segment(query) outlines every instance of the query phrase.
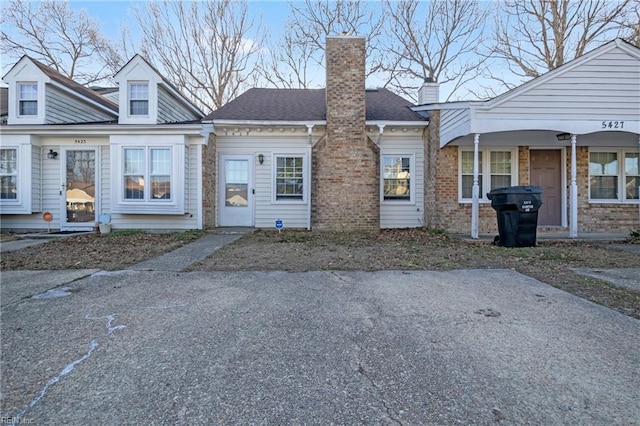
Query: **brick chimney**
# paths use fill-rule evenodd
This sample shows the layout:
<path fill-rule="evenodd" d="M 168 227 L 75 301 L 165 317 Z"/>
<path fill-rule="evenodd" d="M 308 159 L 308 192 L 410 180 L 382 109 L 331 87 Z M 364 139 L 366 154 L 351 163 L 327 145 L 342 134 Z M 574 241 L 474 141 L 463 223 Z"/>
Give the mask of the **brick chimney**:
<path fill-rule="evenodd" d="M 326 38 L 326 136 L 313 147 L 312 206 L 312 228 L 323 230 L 355 230 L 378 231 L 380 223 L 379 216 L 380 191 L 379 170 L 379 149 L 366 135 L 365 41 L 364 37 L 339 36 Z"/>

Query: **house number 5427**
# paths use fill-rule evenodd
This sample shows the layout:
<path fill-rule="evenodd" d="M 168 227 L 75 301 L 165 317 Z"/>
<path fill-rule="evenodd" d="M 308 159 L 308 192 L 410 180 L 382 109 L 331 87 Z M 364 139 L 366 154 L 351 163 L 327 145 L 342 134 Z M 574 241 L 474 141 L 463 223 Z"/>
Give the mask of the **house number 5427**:
<path fill-rule="evenodd" d="M 602 121 L 602 129 L 608 128 L 611 129 L 623 129 L 624 123 L 624 121 Z"/>
<path fill-rule="evenodd" d="M 74 140 L 75 144 L 86 144 L 86 139 L 76 139 Z"/>

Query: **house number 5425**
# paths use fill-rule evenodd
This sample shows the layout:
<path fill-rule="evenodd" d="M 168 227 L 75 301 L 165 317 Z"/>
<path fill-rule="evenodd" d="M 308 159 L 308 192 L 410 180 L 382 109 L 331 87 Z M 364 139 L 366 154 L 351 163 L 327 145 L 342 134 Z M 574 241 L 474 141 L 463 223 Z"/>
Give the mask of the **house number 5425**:
<path fill-rule="evenodd" d="M 86 144 L 86 139 L 76 139 L 74 140 L 75 144 Z"/>
<path fill-rule="evenodd" d="M 608 128 L 611 129 L 623 129 L 624 123 L 624 121 L 602 121 L 602 129 Z"/>

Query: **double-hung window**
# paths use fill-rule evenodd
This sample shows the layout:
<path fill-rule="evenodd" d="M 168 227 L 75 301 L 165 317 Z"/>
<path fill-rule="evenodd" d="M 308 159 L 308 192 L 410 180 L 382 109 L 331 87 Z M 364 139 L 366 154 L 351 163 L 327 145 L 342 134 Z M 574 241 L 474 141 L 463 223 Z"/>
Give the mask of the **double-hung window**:
<path fill-rule="evenodd" d="M 0 149 L 0 200 L 16 200 L 18 191 L 17 190 L 18 169 L 17 154 L 17 149 L 10 148 L 8 149 Z"/>
<path fill-rule="evenodd" d="M 133 82 L 129 84 L 129 116 L 149 116 L 149 85 L 145 82 Z"/>
<path fill-rule="evenodd" d="M 275 181 L 275 201 L 304 201 L 304 156 L 276 156 Z"/>
<path fill-rule="evenodd" d="M 403 155 L 394 156 L 382 155 L 382 162 L 383 196 L 383 201 L 411 201 L 411 194 L 412 156 L 401 156 Z"/>
<path fill-rule="evenodd" d="M 493 148 L 485 148 L 478 151 L 478 173 L 479 199 L 483 201 L 488 201 L 485 193 L 497 188 L 506 187 L 514 185 L 516 181 L 516 175 L 517 171 L 514 162 L 517 157 L 513 150 L 509 150 Z M 473 192 L 474 151 L 469 149 L 460 149 L 459 174 L 459 187 L 460 201 L 467 202 L 472 200 Z"/>
<path fill-rule="evenodd" d="M 618 150 L 608 151 L 591 151 L 589 154 L 589 198 L 593 201 L 615 201 L 622 202 L 639 200 L 640 170 L 640 155 L 637 150 L 632 151 Z"/>
<path fill-rule="evenodd" d="M 38 116 L 38 83 L 26 82 L 24 83 L 18 83 L 18 116 Z"/>
<path fill-rule="evenodd" d="M 124 148 L 124 165 L 123 169 L 124 187 L 124 200 L 129 201 L 142 201 L 171 200 L 172 155 L 171 148 L 153 148 L 155 147 L 135 148 Z"/>

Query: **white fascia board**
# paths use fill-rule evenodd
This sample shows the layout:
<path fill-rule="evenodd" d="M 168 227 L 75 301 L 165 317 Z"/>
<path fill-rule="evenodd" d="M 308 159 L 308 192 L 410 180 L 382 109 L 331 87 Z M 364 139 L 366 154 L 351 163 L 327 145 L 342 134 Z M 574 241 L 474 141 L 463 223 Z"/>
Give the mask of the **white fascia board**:
<path fill-rule="evenodd" d="M 48 83 L 65 92 L 77 98 L 81 99 L 85 102 L 92 105 L 109 114 L 114 116 L 114 119 L 117 119 L 118 115 L 118 112 L 108 108 L 90 99 L 83 96 L 77 92 L 55 81 L 51 80 Z"/>
<path fill-rule="evenodd" d="M 28 134 L 44 136 L 87 135 L 99 135 L 103 136 L 129 134 L 131 135 L 156 133 L 171 135 L 175 135 L 180 134 L 190 136 L 201 136 L 202 124 L 177 125 L 95 125 L 43 125 L 35 127 L 23 125 L 1 126 L 1 130 L 2 134 Z"/>
<path fill-rule="evenodd" d="M 481 105 L 487 102 L 485 101 L 455 101 L 453 102 L 449 102 L 429 104 L 420 105 L 409 107 L 413 111 L 422 111 L 445 110 L 467 109 L 473 105 Z"/>
<path fill-rule="evenodd" d="M 640 134 L 640 120 L 624 120 L 624 129 L 603 129 L 602 124 L 603 120 L 575 120 L 521 119 L 516 120 L 512 119 L 486 119 L 480 120 L 472 119 L 469 133 L 479 133 L 481 134 L 508 131 L 535 130 L 546 130 L 581 135 L 605 131 L 615 131 L 629 133 Z"/>
<path fill-rule="evenodd" d="M 326 125 L 326 120 L 316 121 L 311 120 L 307 121 L 286 121 L 264 120 L 218 120 L 214 119 L 212 120 L 203 120 L 202 123 L 210 123 L 216 126 L 264 126 L 307 126 L 305 125 L 321 126 Z"/>
<path fill-rule="evenodd" d="M 419 121 L 396 121 L 372 120 L 370 121 L 366 121 L 366 126 L 404 127 L 427 127 L 429 124 L 429 120 Z"/>

